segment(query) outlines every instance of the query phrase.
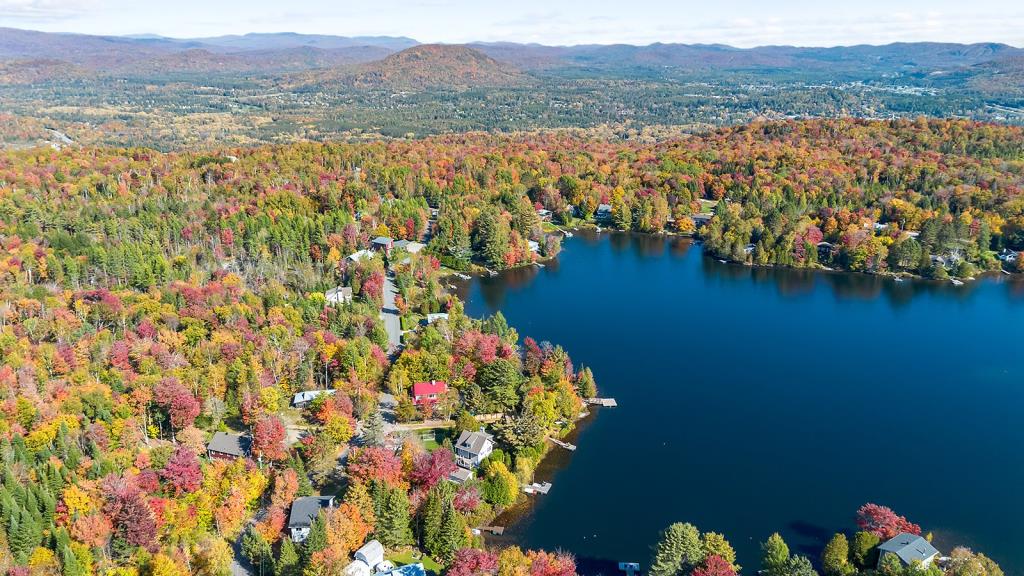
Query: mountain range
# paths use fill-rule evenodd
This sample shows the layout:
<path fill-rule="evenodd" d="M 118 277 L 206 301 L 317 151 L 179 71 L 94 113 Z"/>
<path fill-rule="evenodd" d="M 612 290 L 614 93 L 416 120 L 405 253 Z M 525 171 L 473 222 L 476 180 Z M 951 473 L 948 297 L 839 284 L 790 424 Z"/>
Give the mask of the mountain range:
<path fill-rule="evenodd" d="M 12 82 L 38 82 L 77 75 L 129 76 L 182 73 L 211 73 L 285 76 L 294 84 L 333 82 L 355 89 L 418 89 L 444 86 L 454 89 L 528 84 L 532 75 L 556 74 L 578 77 L 594 77 L 710 73 L 787 73 L 857 80 L 898 76 L 932 78 L 947 76 L 961 82 L 1019 90 L 1018 80 L 1024 70 L 1024 50 L 1004 44 L 899 43 L 880 46 L 866 45 L 828 48 L 771 46 L 743 49 L 722 45 L 678 44 L 553 46 L 511 43 L 472 43 L 464 45 L 425 45 L 406 37 L 376 36 L 350 37 L 288 33 L 265 33 L 184 39 L 155 36 L 96 36 L 0 28 L 0 78 Z"/>

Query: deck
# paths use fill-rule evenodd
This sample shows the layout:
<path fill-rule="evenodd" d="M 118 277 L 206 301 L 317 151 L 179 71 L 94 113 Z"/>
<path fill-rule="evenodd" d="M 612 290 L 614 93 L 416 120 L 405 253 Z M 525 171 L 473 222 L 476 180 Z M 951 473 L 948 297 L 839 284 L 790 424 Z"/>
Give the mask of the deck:
<path fill-rule="evenodd" d="M 617 401 L 613 398 L 589 398 L 585 400 L 588 404 L 600 406 L 605 407 L 617 407 Z"/>

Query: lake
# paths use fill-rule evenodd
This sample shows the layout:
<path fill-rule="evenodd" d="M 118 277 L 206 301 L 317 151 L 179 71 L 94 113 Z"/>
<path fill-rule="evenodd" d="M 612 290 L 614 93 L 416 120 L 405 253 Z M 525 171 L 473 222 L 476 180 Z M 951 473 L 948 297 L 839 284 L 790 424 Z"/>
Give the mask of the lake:
<path fill-rule="evenodd" d="M 537 476 L 554 484 L 549 495 L 531 496 L 532 505 L 508 512 L 495 523 L 510 527 L 502 540 L 527 546 L 574 551 L 582 569 L 608 568 L 606 562 L 639 561 L 646 568 L 660 530 L 675 521 L 690 521 L 704 531 L 720 531 L 732 542 L 747 573 L 758 569 L 759 543 L 778 530 L 794 550 L 816 558 L 834 531 L 855 532 L 854 512 L 866 501 L 888 505 L 932 533 L 941 552 L 948 553 L 952 544 L 964 544 L 995 558 L 1009 574 L 1024 575 L 1024 358 L 1019 349 L 1024 329 L 1024 282 L 1004 275 L 962 286 L 838 273 L 753 268 L 717 262 L 687 240 L 613 233 L 582 233 L 564 243 L 564 253 L 545 267 L 513 270 L 492 278 L 474 279 L 464 290 L 467 313 L 478 317 L 500 310 L 522 335 L 563 345 L 576 363 L 592 367 L 602 396 L 617 398 L 619 408 L 600 409 L 577 429 L 575 453 L 556 448 Z"/>

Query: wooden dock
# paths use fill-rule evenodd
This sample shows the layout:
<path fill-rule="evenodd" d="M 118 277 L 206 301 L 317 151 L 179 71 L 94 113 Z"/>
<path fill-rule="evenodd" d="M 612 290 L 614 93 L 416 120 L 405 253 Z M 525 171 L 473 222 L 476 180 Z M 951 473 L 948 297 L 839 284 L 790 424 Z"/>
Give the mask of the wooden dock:
<path fill-rule="evenodd" d="M 483 526 L 476 529 L 482 532 L 487 532 L 496 535 L 502 535 L 505 528 L 500 526 Z"/>
<path fill-rule="evenodd" d="M 586 403 L 599 406 L 606 407 L 617 407 L 617 401 L 613 398 L 586 398 Z"/>
<path fill-rule="evenodd" d="M 528 494 L 547 494 L 550 490 L 552 486 L 551 482 L 539 483 L 534 482 L 534 483 L 527 485 L 523 485 L 523 491 Z"/>
<path fill-rule="evenodd" d="M 548 439 L 554 444 L 570 451 L 575 451 L 577 447 L 570 443 L 552 437 Z"/>

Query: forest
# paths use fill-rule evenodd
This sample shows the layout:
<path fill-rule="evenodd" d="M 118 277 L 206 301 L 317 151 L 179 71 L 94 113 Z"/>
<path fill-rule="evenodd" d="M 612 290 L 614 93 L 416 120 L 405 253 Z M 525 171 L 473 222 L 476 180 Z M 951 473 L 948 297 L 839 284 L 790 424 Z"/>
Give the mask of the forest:
<path fill-rule="evenodd" d="M 52 147 L 3 152 L 0 159 L 0 570 L 10 575 L 223 575 L 240 559 L 267 575 L 340 575 L 366 539 L 380 540 L 392 559 L 429 557 L 431 569 L 455 574 L 565 576 L 576 572 L 571 555 L 555 551 L 492 550 L 474 530 L 520 498 L 551 438 L 567 433 L 596 389 L 595 376 L 558 345 L 523 337 L 501 317 L 470 319 L 448 289 L 448 276 L 456 271 L 501 270 L 556 256 L 564 227 L 602 225 L 643 233 L 696 234 L 712 255 L 754 265 L 831 266 L 861 272 L 965 277 L 1002 268 L 1014 273 L 1024 244 L 1024 129 L 962 120 L 820 120 L 765 122 L 651 143 L 611 138 L 585 131 L 447 135 L 418 140 L 271 145 L 166 153 L 146 148 Z M 456 467 L 453 440 L 483 427 L 496 444 L 467 483 L 447 481 Z M 295 543 L 284 533 L 292 500 L 309 495 L 336 495 L 338 504 L 317 516 L 304 543 Z M 687 569 L 702 576 L 732 571 L 723 537 L 704 535 L 704 554 Z M 251 439 L 249 457 L 211 458 L 206 445 L 217 431 Z M 392 284 L 403 333 L 402 347 L 392 348 L 382 316 L 385 286 Z M 445 381 L 450 389 L 435 404 L 415 404 L 415 383 Z M 449 427 L 429 442 L 402 426 L 441 420 Z M 426 248 L 369 252 L 379 238 L 424 243 Z M 330 391 L 296 407 L 293 396 L 303 391 Z M 394 421 L 383 421 L 385 395 L 395 397 Z"/>

